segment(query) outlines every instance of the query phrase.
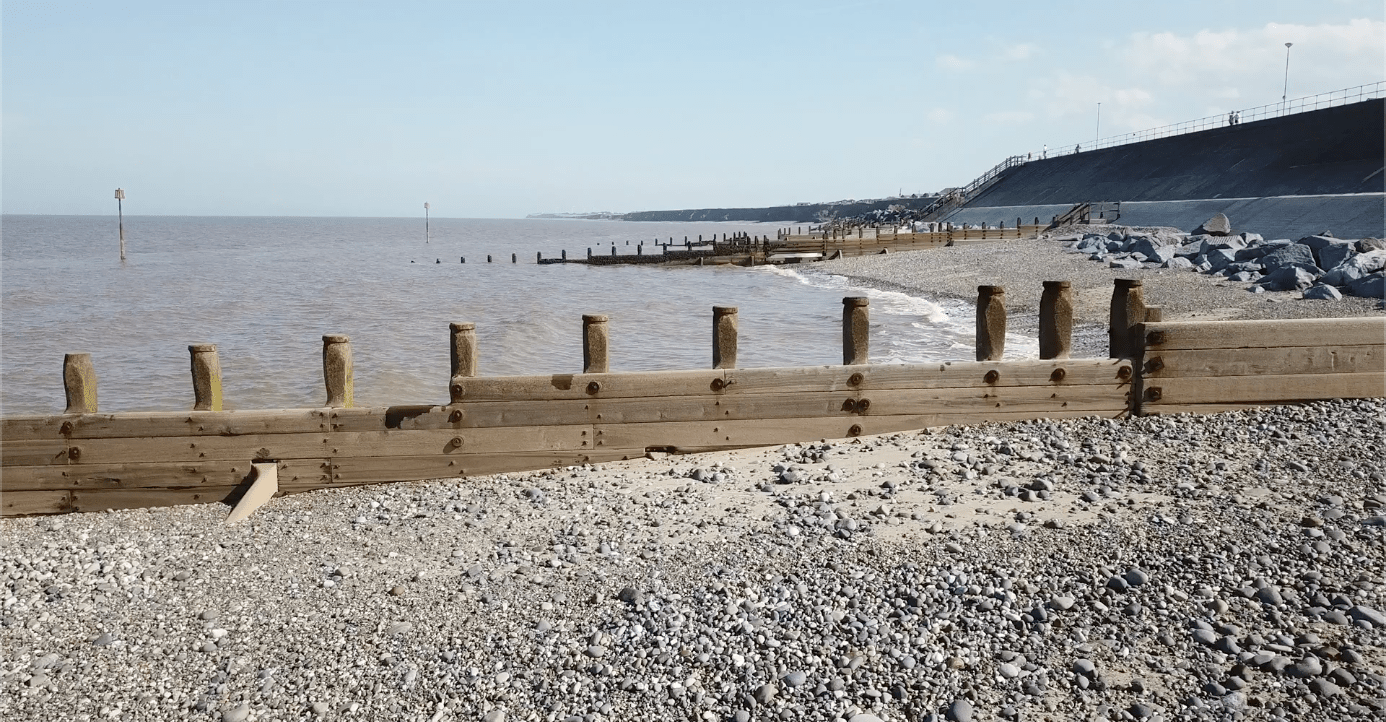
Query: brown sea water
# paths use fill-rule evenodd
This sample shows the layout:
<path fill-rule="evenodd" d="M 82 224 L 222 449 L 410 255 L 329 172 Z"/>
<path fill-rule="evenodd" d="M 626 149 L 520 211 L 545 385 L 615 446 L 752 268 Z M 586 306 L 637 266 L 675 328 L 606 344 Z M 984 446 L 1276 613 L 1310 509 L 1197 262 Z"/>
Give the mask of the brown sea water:
<path fill-rule="evenodd" d="M 637 242 L 738 232 L 774 236 L 775 225 L 543 220 L 432 219 L 426 244 L 422 218 L 126 217 L 128 259 L 119 261 L 115 217 L 6 215 L 0 222 L 0 413 L 8 416 L 60 412 L 64 405 L 61 371 L 64 352 L 91 352 L 98 372 L 101 411 L 178 410 L 192 406 L 188 343 L 217 343 L 223 371 L 226 406 L 232 409 L 313 407 L 322 404 L 321 335 L 346 332 L 352 338 L 358 406 L 446 402 L 449 365 L 448 323 L 476 322 L 481 375 L 568 373 L 581 370 L 581 313 L 609 314 L 612 371 L 703 368 L 711 365 L 711 306 L 739 306 L 739 366 L 748 367 L 841 363 L 841 297 L 871 296 L 873 363 L 967 360 L 972 354 L 972 307 L 859 288 L 805 265 L 782 268 L 536 265 L 534 255 L 582 257 L 587 250 L 634 254 Z M 1033 340 L 1012 339 L 1007 356 L 1033 355 Z"/>

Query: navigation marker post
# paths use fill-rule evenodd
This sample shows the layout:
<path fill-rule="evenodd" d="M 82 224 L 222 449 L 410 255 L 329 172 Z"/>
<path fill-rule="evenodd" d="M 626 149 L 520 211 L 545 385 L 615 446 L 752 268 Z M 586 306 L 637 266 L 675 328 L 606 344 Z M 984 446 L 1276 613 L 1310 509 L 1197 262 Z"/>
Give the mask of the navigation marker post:
<path fill-rule="evenodd" d="M 118 203 L 118 214 L 120 253 L 120 261 L 126 261 L 125 240 L 123 225 L 123 200 L 125 196 L 123 189 L 117 188 L 114 193 L 114 197 Z"/>
<path fill-rule="evenodd" d="M 426 231 L 425 235 L 426 245 L 429 241 L 429 212 L 430 206 L 429 202 L 425 202 L 424 205 L 426 219 L 425 230 Z"/>

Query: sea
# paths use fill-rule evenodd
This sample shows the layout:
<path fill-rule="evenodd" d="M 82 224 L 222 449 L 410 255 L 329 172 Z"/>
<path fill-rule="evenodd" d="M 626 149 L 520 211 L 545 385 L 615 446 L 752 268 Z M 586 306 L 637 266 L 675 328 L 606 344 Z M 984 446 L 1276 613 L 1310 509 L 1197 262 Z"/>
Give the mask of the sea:
<path fill-rule="evenodd" d="M 777 225 L 746 223 L 661 223 L 543 219 L 362 218 L 125 216 L 127 258 L 120 261 L 116 216 L 6 215 L 0 218 L 0 415 L 59 414 L 64 408 L 62 370 L 64 353 L 90 352 L 97 372 L 100 411 L 178 411 L 192 407 L 188 344 L 215 343 L 220 356 L 226 409 L 307 408 L 324 404 L 320 337 L 343 333 L 351 336 L 357 406 L 444 403 L 448 400 L 449 322 L 476 323 L 480 376 L 581 372 L 581 314 L 608 314 L 612 372 L 706 368 L 711 366 L 712 306 L 739 307 L 739 367 L 841 364 L 841 298 L 860 294 L 870 297 L 872 363 L 905 363 L 972 359 L 975 311 L 970 303 L 865 288 L 806 263 L 786 266 L 539 265 L 535 256 L 583 258 L 589 249 L 602 255 L 657 251 L 653 243 L 744 233 L 775 236 Z M 1007 357 L 1035 356 L 1036 339 L 1010 336 Z"/>

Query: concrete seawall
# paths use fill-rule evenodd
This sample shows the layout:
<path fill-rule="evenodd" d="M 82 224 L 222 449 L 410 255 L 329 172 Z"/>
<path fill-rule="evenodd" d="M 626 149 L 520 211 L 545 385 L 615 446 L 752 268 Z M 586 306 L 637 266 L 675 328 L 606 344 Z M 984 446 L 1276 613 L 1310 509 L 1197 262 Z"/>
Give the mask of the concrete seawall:
<path fill-rule="evenodd" d="M 944 220 L 962 223 L 1047 219 L 1080 202 L 1121 201 L 1121 224 L 1166 225 L 1190 229 L 1216 212 L 1227 213 L 1237 227 L 1271 236 L 1291 237 L 1330 229 L 1340 237 L 1382 236 L 1384 221 L 1383 127 L 1386 120 L 1386 100 L 1377 99 L 1343 106 L 1033 162 L 1009 171 L 1002 180 Z"/>

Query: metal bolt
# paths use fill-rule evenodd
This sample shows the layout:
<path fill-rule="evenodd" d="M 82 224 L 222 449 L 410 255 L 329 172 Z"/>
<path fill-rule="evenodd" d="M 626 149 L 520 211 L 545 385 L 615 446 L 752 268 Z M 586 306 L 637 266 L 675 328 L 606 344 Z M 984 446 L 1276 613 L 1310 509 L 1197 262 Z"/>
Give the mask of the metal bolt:
<path fill-rule="evenodd" d="M 1051 374 L 1050 378 L 1051 382 L 1061 382 L 1066 376 L 1066 370 L 1063 368 L 1056 368 Z"/>
<path fill-rule="evenodd" d="M 984 378 L 984 382 L 991 384 L 996 383 L 999 379 L 999 372 L 996 370 L 990 370 L 985 374 Z"/>
<path fill-rule="evenodd" d="M 585 391 L 589 394 L 594 394 L 598 393 L 601 389 L 601 384 L 595 381 L 591 381 L 587 386 Z"/>

